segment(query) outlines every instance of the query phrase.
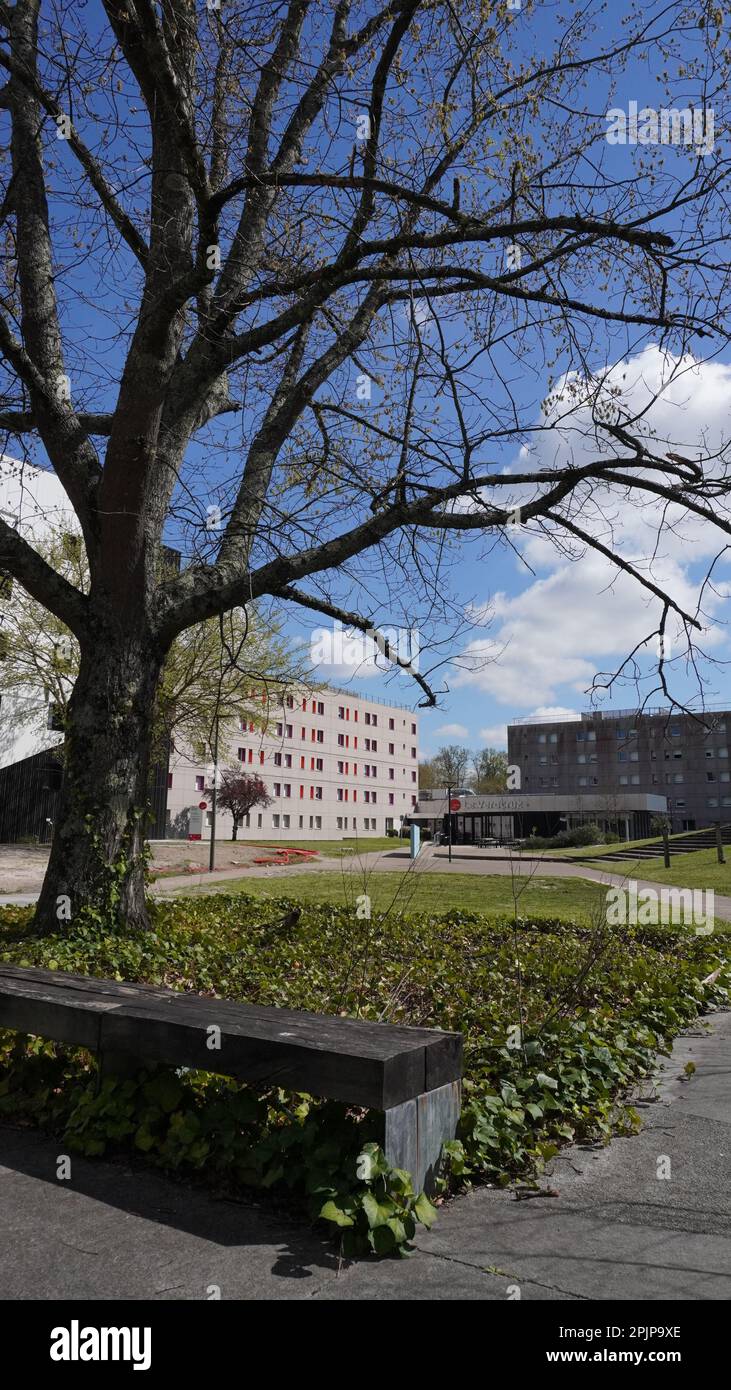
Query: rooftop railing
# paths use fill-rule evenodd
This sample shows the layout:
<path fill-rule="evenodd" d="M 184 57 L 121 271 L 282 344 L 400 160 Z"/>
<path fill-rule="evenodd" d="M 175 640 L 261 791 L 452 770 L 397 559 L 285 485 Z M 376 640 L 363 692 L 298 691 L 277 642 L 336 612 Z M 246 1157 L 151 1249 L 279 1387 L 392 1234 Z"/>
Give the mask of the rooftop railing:
<path fill-rule="evenodd" d="M 579 714 L 559 714 L 549 718 L 538 716 L 519 717 L 508 721 L 508 727 L 531 726 L 543 725 L 548 726 L 558 723 L 575 723 L 609 721 L 654 717 L 680 718 L 687 714 L 699 716 L 711 713 L 727 713 L 731 718 L 731 710 L 726 703 L 698 708 L 679 709 L 670 707 L 638 707 L 608 711 L 583 711 Z"/>

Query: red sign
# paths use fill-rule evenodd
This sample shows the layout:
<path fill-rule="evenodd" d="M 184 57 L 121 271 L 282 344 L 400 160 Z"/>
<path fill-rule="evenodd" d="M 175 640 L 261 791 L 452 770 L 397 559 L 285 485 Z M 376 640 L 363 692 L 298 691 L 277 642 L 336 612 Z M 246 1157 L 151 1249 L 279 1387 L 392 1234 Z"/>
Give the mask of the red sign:
<path fill-rule="evenodd" d="M 454 798 L 450 800 L 449 808 L 451 812 L 458 812 L 461 808 L 461 800 L 457 798 Z"/>
<path fill-rule="evenodd" d="M 201 811 L 209 809 L 208 808 L 208 806 L 207 802 L 203 801 L 199 803 L 199 807 L 198 807 Z"/>

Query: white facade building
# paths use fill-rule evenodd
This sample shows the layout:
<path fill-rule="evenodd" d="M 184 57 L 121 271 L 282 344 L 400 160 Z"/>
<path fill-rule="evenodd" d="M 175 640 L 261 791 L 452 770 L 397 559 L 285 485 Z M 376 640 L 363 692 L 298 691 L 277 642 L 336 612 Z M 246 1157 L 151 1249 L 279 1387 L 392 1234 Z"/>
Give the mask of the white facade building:
<path fill-rule="evenodd" d="M 55 474 L 5 456 L 0 456 L 0 517 L 16 529 L 32 545 L 39 547 L 45 538 L 62 530 L 78 536 L 79 525 L 68 498 Z M 3 691 L 2 646 L 3 627 L 14 598 L 13 590 L 16 582 L 9 577 L 0 577 L 0 768 L 7 767 L 28 757 L 54 747 L 63 741 L 63 733 L 49 727 L 53 712 L 47 693 L 40 683 L 23 690 Z M 43 635 L 38 633 L 38 642 L 44 641 Z"/>
<path fill-rule="evenodd" d="M 418 717 L 405 707 L 327 687 L 293 691 L 274 697 L 264 689 L 250 692 L 250 700 L 262 701 L 262 719 L 243 721 L 230 747 L 219 753 L 219 770 L 239 764 L 248 773 L 262 778 L 273 804 L 253 809 L 239 829 L 238 837 L 243 840 L 330 839 L 377 836 L 400 827 L 402 818 L 410 814 L 418 797 Z M 211 785 L 213 772 L 210 761 L 196 759 L 193 751 L 172 749 L 168 777 L 168 834 L 210 838 L 211 812 L 203 790 Z M 216 838 L 231 837 L 231 815 L 218 808 Z"/>

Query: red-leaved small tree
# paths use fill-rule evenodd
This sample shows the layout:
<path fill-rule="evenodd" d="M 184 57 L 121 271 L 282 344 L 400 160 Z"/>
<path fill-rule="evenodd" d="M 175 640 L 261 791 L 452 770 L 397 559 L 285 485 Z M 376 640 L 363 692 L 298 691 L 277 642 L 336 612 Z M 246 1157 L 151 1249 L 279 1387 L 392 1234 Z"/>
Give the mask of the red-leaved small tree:
<path fill-rule="evenodd" d="M 238 767 L 234 766 L 223 770 L 217 793 L 217 806 L 229 812 L 233 819 L 232 840 L 236 840 L 239 827 L 244 817 L 256 806 L 269 806 L 272 801 L 268 794 L 263 780 L 258 776 L 249 775 Z M 213 788 L 206 788 L 205 795 L 210 799 L 213 795 Z"/>

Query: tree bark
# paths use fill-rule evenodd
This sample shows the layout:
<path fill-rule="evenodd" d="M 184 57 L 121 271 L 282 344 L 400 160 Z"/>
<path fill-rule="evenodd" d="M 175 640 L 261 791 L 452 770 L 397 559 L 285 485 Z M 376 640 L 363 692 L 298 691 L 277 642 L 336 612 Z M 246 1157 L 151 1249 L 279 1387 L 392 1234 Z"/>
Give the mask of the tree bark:
<path fill-rule="evenodd" d="M 237 840 L 238 828 L 239 823 L 235 818 L 233 822 L 232 837 L 232 841 Z"/>
<path fill-rule="evenodd" d="M 149 778 L 154 705 L 162 658 L 148 632 L 114 639 L 107 631 L 102 639 L 86 645 L 82 652 L 78 679 L 69 706 L 65 743 L 65 774 L 49 863 L 34 919 L 41 932 L 57 931 L 66 922 L 76 923 L 82 911 L 105 927 L 148 928 L 149 917 L 145 899 L 145 845 L 148 822 Z"/>

